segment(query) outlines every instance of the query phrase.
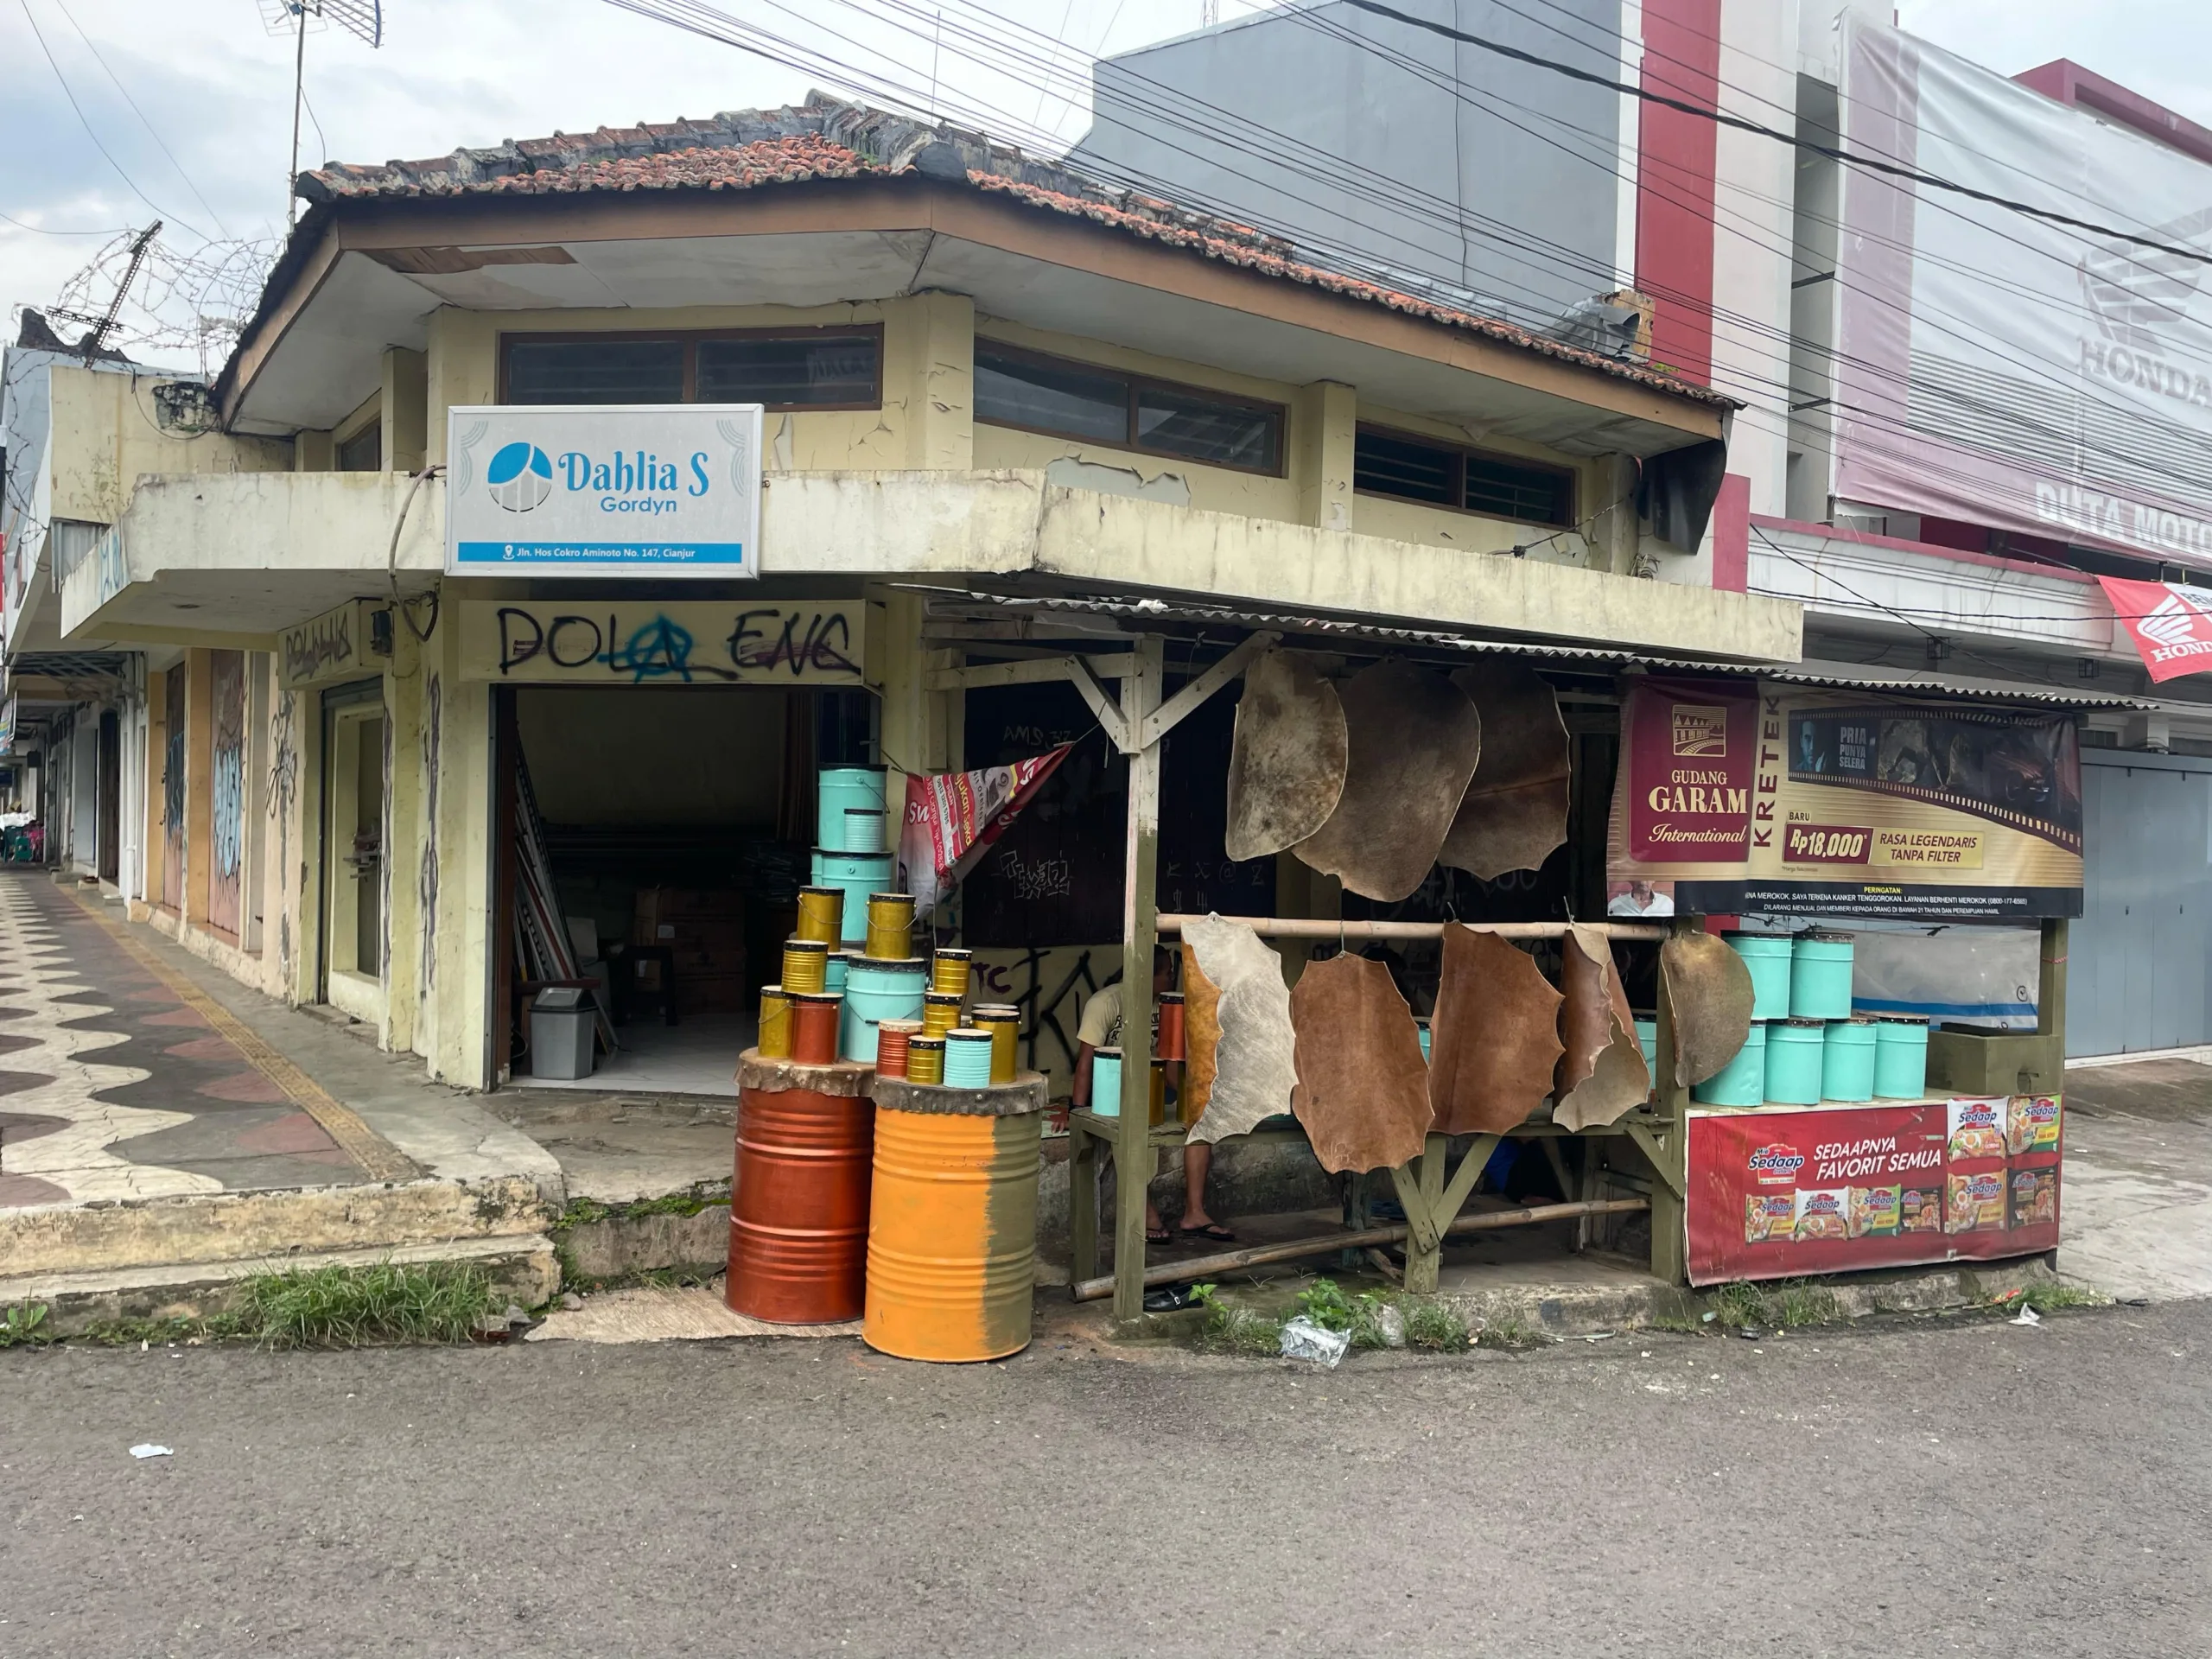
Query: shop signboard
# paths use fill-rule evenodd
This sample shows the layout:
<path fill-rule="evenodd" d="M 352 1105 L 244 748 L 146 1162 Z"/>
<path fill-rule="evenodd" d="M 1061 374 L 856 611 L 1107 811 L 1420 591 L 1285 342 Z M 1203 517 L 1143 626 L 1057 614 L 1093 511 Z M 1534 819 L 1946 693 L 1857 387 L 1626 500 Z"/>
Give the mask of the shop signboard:
<path fill-rule="evenodd" d="M 699 601 L 466 601 L 457 606 L 461 678 L 507 684 L 629 685 L 797 684 L 858 687 L 864 684 L 869 605 L 859 599 L 756 603 L 740 600 Z"/>
<path fill-rule="evenodd" d="M 756 404 L 670 404 L 666 405 L 454 407 L 448 410 L 447 573 L 450 575 L 731 579 L 758 575 L 762 407 Z"/>
<path fill-rule="evenodd" d="M 1692 1110 L 1688 1139 L 1688 1259 L 1693 1284 L 2037 1254 L 2057 1247 L 2063 1106 L 2056 1095 L 2021 1095 L 1905 1103 L 1833 1104 L 1802 1110 Z"/>
<path fill-rule="evenodd" d="M 1624 701 L 1620 756 L 1609 840 L 1609 885 L 1616 912 L 1652 914 L 1656 895 L 1682 912 L 2015 923 L 2082 913 L 2082 803 L 2077 729 L 2072 715 L 1892 694 L 1730 680 L 1639 678 Z"/>

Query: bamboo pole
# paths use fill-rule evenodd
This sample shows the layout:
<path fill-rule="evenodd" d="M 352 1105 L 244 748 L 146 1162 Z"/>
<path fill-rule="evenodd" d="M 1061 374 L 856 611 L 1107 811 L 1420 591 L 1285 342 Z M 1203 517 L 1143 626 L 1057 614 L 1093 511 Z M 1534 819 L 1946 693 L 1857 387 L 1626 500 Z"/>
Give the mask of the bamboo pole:
<path fill-rule="evenodd" d="M 1405 1242 L 1410 1229 L 1402 1224 L 1349 1233 L 1342 1232 L 1262 1246 L 1147 1268 L 1141 1278 L 1144 1288 L 1185 1282 L 1250 1267 L 1332 1253 L 1340 1249 L 1376 1247 Z M 1574 1201 L 1463 1217 L 1444 1230 L 1448 1236 L 1603 1214 L 1639 1213 L 1650 1209 L 1649 1199 L 1628 1199 Z M 1079 1302 L 1102 1300 L 1115 1292 L 1116 1277 L 1108 1275 L 1078 1281 L 1071 1287 L 1073 1300 Z"/>
<path fill-rule="evenodd" d="M 1564 937 L 1570 925 L 1563 922 L 1484 923 L 1402 922 L 1238 917 L 1226 918 L 1246 924 L 1262 938 L 1353 943 L 1440 938 L 1446 926 L 1457 925 L 1509 939 L 1547 939 Z M 1608 922 L 1588 923 L 1613 940 L 1658 943 L 1668 936 L 1663 924 Z M 1185 925 L 1205 918 L 1189 914 L 1160 913 L 1155 921 L 1160 934 L 1179 933 Z"/>

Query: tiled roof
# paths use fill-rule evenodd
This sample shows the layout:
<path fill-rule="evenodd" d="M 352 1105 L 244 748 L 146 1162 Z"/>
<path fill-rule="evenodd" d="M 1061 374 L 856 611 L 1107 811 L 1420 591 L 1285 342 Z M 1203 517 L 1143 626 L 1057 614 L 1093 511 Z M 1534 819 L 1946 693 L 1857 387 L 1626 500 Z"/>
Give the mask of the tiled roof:
<path fill-rule="evenodd" d="M 916 175 L 968 186 L 1038 209 L 1077 218 L 1268 276 L 1374 303 L 1710 404 L 1733 408 L 1734 399 L 1643 363 L 1606 356 L 1509 322 L 1433 302 L 1300 260 L 1288 240 L 1131 190 L 1109 188 L 971 131 L 870 109 L 816 93 L 804 105 L 533 139 L 378 167 L 335 163 L 299 175 L 296 193 L 311 204 L 336 206 L 357 200 L 671 190 L 734 190 L 804 181 Z"/>

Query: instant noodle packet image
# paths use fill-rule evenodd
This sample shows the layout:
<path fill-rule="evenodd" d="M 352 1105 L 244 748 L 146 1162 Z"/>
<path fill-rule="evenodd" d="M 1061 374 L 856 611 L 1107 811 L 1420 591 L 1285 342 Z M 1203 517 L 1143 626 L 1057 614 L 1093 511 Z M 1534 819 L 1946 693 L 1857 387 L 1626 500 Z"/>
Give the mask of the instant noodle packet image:
<path fill-rule="evenodd" d="M 1942 1187 L 1908 1187 L 1901 1190 L 1899 1212 L 1899 1232 L 1906 1234 L 1924 1232 L 1941 1233 L 1943 1222 L 1943 1195 Z"/>
<path fill-rule="evenodd" d="M 1796 1190 L 1792 1236 L 1796 1242 L 1844 1240 L 1849 1236 L 1847 1220 L 1848 1189 Z"/>
<path fill-rule="evenodd" d="M 1897 1185 L 1849 1189 L 1848 1221 L 1849 1236 L 1853 1238 L 1895 1236 L 1900 1231 L 1903 1189 Z"/>
<path fill-rule="evenodd" d="M 2006 1221 L 2006 1179 L 2003 1172 L 1948 1173 L 1946 1179 L 1945 1232 L 1957 1234 L 1975 1230 L 2004 1230 Z"/>
<path fill-rule="evenodd" d="M 2009 1150 L 2015 1154 L 2043 1151 L 2056 1151 L 2060 1145 L 2062 1106 L 2058 1096 L 2023 1095 L 2012 1096 L 2006 1104 L 2006 1139 Z"/>
<path fill-rule="evenodd" d="M 1795 1195 L 1782 1193 L 1753 1194 L 1745 1198 L 1745 1238 L 1746 1244 L 1787 1242 L 1793 1235 L 1796 1212 Z"/>
<path fill-rule="evenodd" d="M 1955 1099 L 1948 1103 L 1948 1158 L 1953 1161 L 1985 1158 L 2003 1158 L 2006 1154 L 2004 1128 L 2008 1103 L 2004 1097 Z"/>
<path fill-rule="evenodd" d="M 2055 1224 L 2057 1218 L 2057 1171 L 2055 1166 L 2013 1170 L 2011 1178 L 2010 1226 L 2014 1229 Z"/>

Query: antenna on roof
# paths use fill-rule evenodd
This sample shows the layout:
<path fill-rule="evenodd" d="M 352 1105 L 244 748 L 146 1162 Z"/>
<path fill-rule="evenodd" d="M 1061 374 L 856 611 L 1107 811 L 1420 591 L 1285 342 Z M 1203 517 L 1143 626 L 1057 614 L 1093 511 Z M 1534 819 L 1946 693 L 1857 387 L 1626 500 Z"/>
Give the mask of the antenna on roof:
<path fill-rule="evenodd" d="M 1201 0 L 1201 28 L 1211 28 L 1216 26 L 1219 21 L 1219 0 Z"/>
<path fill-rule="evenodd" d="M 297 173 L 301 112 L 303 103 L 304 48 L 307 33 L 334 22 L 374 48 L 381 45 L 382 22 L 381 0 L 260 0 L 264 24 L 271 35 L 296 34 L 295 94 L 290 160 L 285 188 L 288 231 L 296 224 L 296 210 L 294 187 Z"/>

